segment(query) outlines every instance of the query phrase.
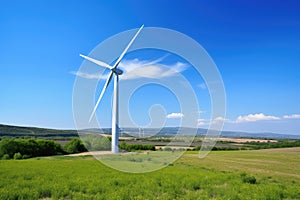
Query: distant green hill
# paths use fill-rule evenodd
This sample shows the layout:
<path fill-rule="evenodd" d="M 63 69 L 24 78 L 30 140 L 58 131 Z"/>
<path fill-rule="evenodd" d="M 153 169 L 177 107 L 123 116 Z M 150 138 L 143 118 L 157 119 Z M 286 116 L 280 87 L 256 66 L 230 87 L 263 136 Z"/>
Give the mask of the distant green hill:
<path fill-rule="evenodd" d="M 77 130 L 68 130 L 52 129 L 32 127 L 27 127 L 7 125 L 0 124 L 0 137 L 8 136 L 15 137 L 26 137 L 24 136 L 33 137 L 64 137 L 68 138 L 73 137 L 78 137 Z M 145 136 L 159 136 L 161 137 L 174 136 L 174 134 L 178 134 L 188 136 L 194 135 L 199 136 L 205 136 L 208 130 L 199 128 L 197 129 L 182 127 L 183 128 L 175 127 L 165 127 L 161 129 L 153 128 L 148 128 L 142 129 L 142 133 L 139 128 L 130 128 L 121 128 L 120 136 L 139 136 L 141 133 Z M 247 138 L 255 138 L 278 139 L 300 139 L 300 134 L 296 135 L 285 134 L 273 133 L 254 133 L 231 131 L 222 131 L 220 137 Z M 84 129 L 80 131 L 83 134 L 96 134 L 94 133 L 103 134 L 111 134 L 111 128 L 103 128 L 101 129 L 95 128 L 93 129 Z"/>
<path fill-rule="evenodd" d="M 77 131 L 75 130 L 63 130 L 51 129 L 32 127 L 26 127 L 18 126 L 6 125 L 0 124 L 0 137 L 6 136 L 17 137 L 29 136 L 34 137 L 78 137 Z"/>

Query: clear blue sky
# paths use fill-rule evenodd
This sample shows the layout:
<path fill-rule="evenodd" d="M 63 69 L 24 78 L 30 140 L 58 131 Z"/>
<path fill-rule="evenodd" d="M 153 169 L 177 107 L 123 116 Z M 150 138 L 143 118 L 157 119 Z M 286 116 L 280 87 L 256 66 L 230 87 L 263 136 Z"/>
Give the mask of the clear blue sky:
<path fill-rule="evenodd" d="M 164 27 L 181 32 L 193 38 L 203 46 L 213 59 L 218 67 L 225 85 L 227 97 L 227 112 L 225 128 L 232 130 L 251 131 L 256 132 L 261 131 L 300 134 L 300 89 L 300 1 L 246 1 L 158 1 L 46 1 L 13 1 L 1 1 L 0 14 L 0 123 L 6 124 L 25 125 L 58 128 L 74 128 L 72 109 L 72 94 L 73 86 L 76 76 L 70 73 L 78 70 L 83 60 L 78 53 L 88 53 L 102 41 L 113 35 L 126 30 L 139 27 L 142 23 L 149 27 Z M 200 120 L 204 126 L 209 117 L 208 112 L 202 115 Z M 175 107 L 165 111 L 168 113 L 179 112 Z M 209 111 L 209 107 L 203 109 Z"/>

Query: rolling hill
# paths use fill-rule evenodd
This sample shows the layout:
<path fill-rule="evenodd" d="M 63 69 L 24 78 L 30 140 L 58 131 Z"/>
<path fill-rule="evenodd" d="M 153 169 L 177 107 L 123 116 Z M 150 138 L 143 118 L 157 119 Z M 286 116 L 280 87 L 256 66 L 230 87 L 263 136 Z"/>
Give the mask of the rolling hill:
<path fill-rule="evenodd" d="M 6 125 L 0 124 L 0 137 L 6 136 L 17 137 L 29 136 L 30 137 L 78 137 L 77 131 L 75 130 L 64 130 L 52 129 L 33 127 L 28 127 L 18 126 Z"/>
<path fill-rule="evenodd" d="M 53 129 L 33 127 L 29 127 L 8 125 L 0 124 L 0 137 L 6 136 L 17 137 L 26 137 L 24 136 L 33 137 L 78 137 L 78 134 L 77 130 L 69 130 Z M 178 133 L 181 135 L 187 136 L 196 134 L 198 136 L 203 136 L 207 133 L 207 129 L 197 128 L 199 129 L 188 128 L 170 127 L 166 127 L 161 129 L 149 128 L 144 129 L 134 128 L 122 128 L 120 136 L 139 136 L 137 135 L 148 136 L 154 135 L 157 136 L 172 136 Z M 250 133 L 246 132 L 226 131 L 222 131 L 221 135 L 222 137 L 245 138 L 256 138 L 279 139 L 300 139 L 300 135 L 293 135 L 273 133 Z M 106 128 L 102 129 L 86 129 L 79 131 L 82 133 L 97 133 L 108 134 L 111 132 L 111 128 Z"/>

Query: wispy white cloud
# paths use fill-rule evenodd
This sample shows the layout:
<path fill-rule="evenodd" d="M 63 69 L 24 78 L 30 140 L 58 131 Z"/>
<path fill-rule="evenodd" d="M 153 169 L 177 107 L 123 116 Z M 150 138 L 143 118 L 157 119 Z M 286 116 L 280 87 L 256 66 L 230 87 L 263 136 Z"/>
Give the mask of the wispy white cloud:
<path fill-rule="evenodd" d="M 76 76 L 88 79 L 97 79 L 101 76 L 98 74 L 91 74 L 78 71 L 77 72 L 73 71 L 72 71 L 69 73 L 76 75 Z"/>
<path fill-rule="evenodd" d="M 285 115 L 281 118 L 276 116 L 268 115 L 263 114 L 265 113 L 260 113 L 256 114 L 250 114 L 242 116 L 239 116 L 234 120 L 229 119 L 221 117 L 217 117 L 211 120 L 205 119 L 198 119 L 198 126 L 202 127 L 207 126 L 211 124 L 215 124 L 223 122 L 228 124 L 230 123 L 231 124 L 248 123 L 246 122 L 252 123 L 260 121 L 276 121 L 286 119 L 300 119 L 300 114 Z"/>
<path fill-rule="evenodd" d="M 208 125 L 208 121 L 205 119 L 198 119 L 197 121 L 197 125 L 200 126 L 204 126 Z"/>
<path fill-rule="evenodd" d="M 212 120 L 212 124 L 221 123 L 226 122 L 230 122 L 230 120 L 223 117 L 217 117 Z"/>
<path fill-rule="evenodd" d="M 300 114 L 294 114 L 290 115 L 284 115 L 283 118 L 286 119 L 300 119 Z"/>
<path fill-rule="evenodd" d="M 76 71 L 71 71 L 70 73 L 82 78 L 89 79 L 107 79 L 108 74 L 103 74 L 105 75 L 98 73 L 88 73 L 79 71 L 75 72 Z"/>
<path fill-rule="evenodd" d="M 251 114 L 243 116 L 239 116 L 236 120 L 235 122 L 237 123 L 248 122 L 253 122 L 265 120 L 278 120 L 281 118 L 274 116 L 266 115 L 262 113 L 258 113 L 260 114 Z"/>
<path fill-rule="evenodd" d="M 187 69 L 189 65 L 185 63 L 179 62 L 169 65 L 159 63 L 164 60 L 168 55 L 162 57 L 155 60 L 138 60 L 140 59 L 126 60 L 122 61 L 119 66 L 124 70 L 123 76 L 122 74 L 119 79 L 125 80 L 129 80 L 141 78 L 147 78 L 152 79 L 171 77 Z M 78 72 L 71 71 L 70 73 L 83 78 L 90 79 L 106 79 L 109 73 L 105 74 L 95 73 L 94 74 L 77 71 Z"/>
<path fill-rule="evenodd" d="M 170 119 L 180 118 L 184 117 L 184 114 L 180 113 L 170 113 L 172 114 L 168 114 L 166 117 Z"/>
<path fill-rule="evenodd" d="M 187 69 L 188 67 L 187 63 L 178 62 L 174 64 L 170 65 L 169 65 L 158 63 L 162 61 L 164 57 L 153 61 L 146 61 L 137 59 L 131 60 L 124 60 L 124 61 L 120 63 L 120 67 L 124 70 L 124 74 L 119 78 L 123 80 L 128 80 L 142 78 L 146 78 L 153 79 L 169 77 L 173 76 Z"/>
<path fill-rule="evenodd" d="M 198 127 L 199 126 L 207 126 L 211 124 L 216 124 L 228 122 L 232 122 L 230 120 L 223 117 L 217 117 L 211 120 L 203 119 L 201 119 L 201 118 L 197 120 Z"/>

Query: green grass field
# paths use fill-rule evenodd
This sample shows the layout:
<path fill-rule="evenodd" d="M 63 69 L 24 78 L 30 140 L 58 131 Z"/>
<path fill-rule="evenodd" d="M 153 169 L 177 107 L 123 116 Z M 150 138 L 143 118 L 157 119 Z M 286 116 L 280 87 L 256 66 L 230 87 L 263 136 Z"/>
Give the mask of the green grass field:
<path fill-rule="evenodd" d="M 24 160 L 0 160 L 0 199 L 123 199 L 300 199 L 300 148 L 283 149 L 252 151 L 221 151 L 211 152 L 205 159 L 199 159 L 197 152 L 190 152 L 186 153 L 174 163 L 158 171 L 140 174 L 133 174 L 121 172 L 108 168 L 92 157 L 66 157 L 62 156 L 39 158 Z"/>

